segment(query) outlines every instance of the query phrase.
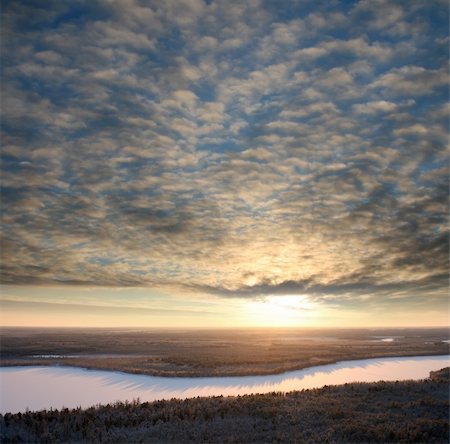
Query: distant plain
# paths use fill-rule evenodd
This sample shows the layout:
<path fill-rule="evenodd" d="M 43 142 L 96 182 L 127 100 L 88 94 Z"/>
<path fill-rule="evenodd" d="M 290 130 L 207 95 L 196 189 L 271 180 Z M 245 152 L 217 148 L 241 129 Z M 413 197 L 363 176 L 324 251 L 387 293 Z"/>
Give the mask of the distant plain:
<path fill-rule="evenodd" d="M 442 355 L 449 353 L 449 333 L 447 328 L 355 329 L 239 329 L 217 330 L 195 329 L 166 330 L 144 329 L 68 329 L 1 328 L 1 366 L 26 365 L 64 365 L 87 368 L 111 370 L 159 376 L 217 376 L 273 374 L 346 360 L 394 356 Z"/>

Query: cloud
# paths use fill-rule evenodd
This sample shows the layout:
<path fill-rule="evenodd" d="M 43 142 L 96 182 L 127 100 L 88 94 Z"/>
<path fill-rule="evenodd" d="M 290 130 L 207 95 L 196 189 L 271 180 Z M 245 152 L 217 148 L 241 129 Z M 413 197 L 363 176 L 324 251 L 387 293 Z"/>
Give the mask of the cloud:
<path fill-rule="evenodd" d="M 386 2 L 333 3 L 326 12 L 322 4 L 204 1 L 127 2 L 51 2 L 45 9 L 38 3 L 7 2 L 3 10 L 2 202 L 2 282 L 13 285 L 47 285 L 165 288 L 175 292 L 194 292 L 240 298 L 302 293 L 321 303 L 346 304 L 364 294 L 387 302 L 391 294 L 442 297 L 447 284 L 443 277 L 448 269 L 448 155 L 446 147 L 448 113 L 447 24 L 440 15 L 447 7 L 439 2 L 434 13 L 423 14 L 428 7 L 420 2 L 393 4 Z"/>
<path fill-rule="evenodd" d="M 442 87 L 448 83 L 448 71 L 446 68 L 436 69 L 427 69 L 420 66 L 410 65 L 395 69 L 379 77 L 371 86 L 374 88 L 380 88 L 391 94 L 399 95 L 418 96 L 432 93 L 437 88 Z"/>
<path fill-rule="evenodd" d="M 339 303 L 341 295 L 350 296 L 349 300 L 343 300 L 349 304 L 353 303 L 352 299 L 365 299 L 366 296 L 377 298 L 384 296 L 391 298 L 409 299 L 404 294 L 405 290 L 409 292 L 409 296 L 416 296 L 423 297 L 423 292 L 427 292 L 431 295 L 438 289 L 437 296 L 443 296 L 442 286 L 448 284 L 448 276 L 444 274 L 433 276 L 433 277 L 404 282 L 395 281 L 387 283 L 379 284 L 369 279 L 364 281 L 338 283 L 327 285 L 316 285 L 313 280 L 291 281 L 286 281 L 275 284 L 269 282 L 252 286 L 244 286 L 238 289 L 231 290 L 224 288 L 201 288 L 201 290 L 206 291 L 223 296 L 236 298 L 245 297 L 258 298 L 262 296 L 273 295 L 291 295 L 308 294 L 310 301 L 321 303 L 330 303 L 331 301 Z"/>
<path fill-rule="evenodd" d="M 384 113 L 391 112 L 397 110 L 398 104 L 391 102 L 383 100 L 378 100 L 380 101 L 375 101 L 364 104 L 359 104 L 353 105 L 353 109 L 354 109 L 356 113 L 366 114 L 373 115 L 379 113 Z"/>
<path fill-rule="evenodd" d="M 351 12 L 352 15 L 357 16 L 365 16 L 369 18 L 365 21 L 365 25 L 373 29 L 380 30 L 392 27 L 398 24 L 399 21 L 403 19 L 406 13 L 401 4 L 392 4 L 391 2 L 384 0 L 380 0 L 370 1 L 364 0 L 357 3 Z"/>

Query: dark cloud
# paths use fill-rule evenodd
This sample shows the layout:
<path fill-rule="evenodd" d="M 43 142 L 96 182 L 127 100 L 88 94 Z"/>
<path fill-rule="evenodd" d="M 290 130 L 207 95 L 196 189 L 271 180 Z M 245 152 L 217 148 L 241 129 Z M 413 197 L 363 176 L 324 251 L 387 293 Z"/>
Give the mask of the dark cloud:
<path fill-rule="evenodd" d="M 419 280 L 396 281 L 388 283 L 379 283 L 372 276 L 359 272 L 348 276 L 340 281 L 323 285 L 317 283 L 314 278 L 301 281 L 286 281 L 278 283 L 263 283 L 252 286 L 245 286 L 235 289 L 205 286 L 196 289 L 212 294 L 227 297 L 235 297 L 258 298 L 266 296 L 279 295 L 283 296 L 305 294 L 309 295 L 309 300 L 322 303 L 327 302 L 337 302 L 346 304 L 346 300 L 339 297 L 343 295 L 350 296 L 347 303 L 352 303 L 353 296 L 356 300 L 361 296 L 370 296 L 379 301 L 383 297 L 395 296 L 399 293 L 408 292 L 408 298 L 423 297 L 424 293 L 430 293 L 430 298 L 436 290 L 440 290 L 449 284 L 449 278 L 447 273 L 437 274 Z"/>

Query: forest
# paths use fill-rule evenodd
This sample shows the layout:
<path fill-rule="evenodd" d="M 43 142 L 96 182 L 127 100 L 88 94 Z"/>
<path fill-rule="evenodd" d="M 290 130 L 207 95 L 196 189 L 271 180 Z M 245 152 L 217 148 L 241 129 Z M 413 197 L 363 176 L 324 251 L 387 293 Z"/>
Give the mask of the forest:
<path fill-rule="evenodd" d="M 2 443 L 145 443 L 151 442 L 172 443 L 255 443 L 278 442 L 321 443 L 359 443 L 363 442 L 392 443 L 447 443 L 449 439 L 449 368 L 430 373 L 430 378 L 420 381 L 364 383 L 355 383 L 310 390 L 231 397 L 217 397 L 162 400 L 151 403 L 135 401 L 96 406 L 88 409 L 75 409 L 49 410 L 1 415 L 0 420 Z"/>

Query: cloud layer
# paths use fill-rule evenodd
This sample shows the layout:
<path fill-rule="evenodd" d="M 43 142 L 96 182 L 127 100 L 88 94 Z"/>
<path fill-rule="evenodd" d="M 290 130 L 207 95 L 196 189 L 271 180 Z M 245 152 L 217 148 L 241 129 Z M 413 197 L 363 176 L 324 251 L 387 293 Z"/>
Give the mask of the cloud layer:
<path fill-rule="evenodd" d="M 81 1 L 5 2 L 2 13 L 2 216 L 2 283 L 16 285 L 138 286 L 239 297 L 300 293 L 330 304 L 348 304 L 363 296 L 384 300 L 400 296 L 409 301 L 430 295 L 445 296 L 448 283 L 448 67 L 448 2 L 409 1 L 307 2 L 166 0 L 162 1 Z"/>

